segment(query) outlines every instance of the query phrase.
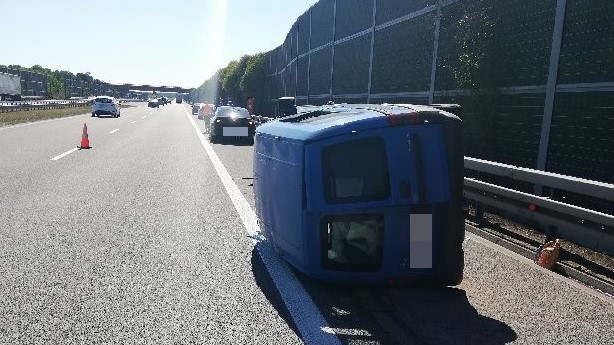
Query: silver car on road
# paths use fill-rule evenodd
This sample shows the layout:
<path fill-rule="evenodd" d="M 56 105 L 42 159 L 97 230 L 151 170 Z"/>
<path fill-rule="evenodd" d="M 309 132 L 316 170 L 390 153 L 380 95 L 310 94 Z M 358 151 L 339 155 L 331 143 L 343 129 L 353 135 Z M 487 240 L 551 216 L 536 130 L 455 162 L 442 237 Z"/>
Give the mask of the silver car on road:
<path fill-rule="evenodd" d="M 103 96 L 97 96 L 92 102 L 92 110 L 91 108 L 92 117 L 103 115 L 110 115 L 116 118 L 120 116 L 120 105 L 118 100 L 113 97 Z"/>

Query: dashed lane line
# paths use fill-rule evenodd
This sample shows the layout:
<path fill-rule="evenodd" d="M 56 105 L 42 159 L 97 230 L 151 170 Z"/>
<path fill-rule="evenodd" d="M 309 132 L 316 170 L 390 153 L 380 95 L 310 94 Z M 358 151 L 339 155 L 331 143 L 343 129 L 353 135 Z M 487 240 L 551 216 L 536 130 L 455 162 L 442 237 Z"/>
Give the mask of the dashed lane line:
<path fill-rule="evenodd" d="M 112 134 L 120 130 L 118 129 L 120 128 L 117 128 L 109 132 L 109 134 Z"/>
<path fill-rule="evenodd" d="M 52 158 L 51 157 L 51 161 L 56 161 L 78 150 L 78 148 L 74 148 L 70 150 L 63 153 Z"/>

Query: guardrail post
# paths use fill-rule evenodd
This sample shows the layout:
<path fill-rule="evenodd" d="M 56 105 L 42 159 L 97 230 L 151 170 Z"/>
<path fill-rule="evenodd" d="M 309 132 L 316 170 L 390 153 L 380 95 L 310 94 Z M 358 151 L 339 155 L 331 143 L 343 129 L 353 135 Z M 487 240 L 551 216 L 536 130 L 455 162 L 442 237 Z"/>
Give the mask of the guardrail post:
<path fill-rule="evenodd" d="M 484 204 L 480 202 L 476 201 L 475 206 L 475 222 L 479 225 L 481 225 L 483 223 L 484 215 Z"/>
<path fill-rule="evenodd" d="M 558 227 L 552 225 L 548 225 L 548 227 L 546 230 L 546 237 L 545 242 L 551 241 L 556 239 L 558 236 Z"/>
<path fill-rule="evenodd" d="M 484 204 L 476 200 L 475 203 L 475 221 L 478 225 L 482 225 L 483 223 L 484 218 L 485 206 Z M 481 181 L 481 174 L 478 170 L 477 175 L 477 179 Z"/>

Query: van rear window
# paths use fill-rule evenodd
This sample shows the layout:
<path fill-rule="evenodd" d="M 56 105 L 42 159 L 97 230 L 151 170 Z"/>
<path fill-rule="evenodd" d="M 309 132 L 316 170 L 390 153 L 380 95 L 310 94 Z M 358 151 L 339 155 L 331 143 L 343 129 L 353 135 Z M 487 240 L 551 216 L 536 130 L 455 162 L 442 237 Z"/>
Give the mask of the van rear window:
<path fill-rule="evenodd" d="M 389 199 L 390 193 L 390 186 L 385 144 L 382 138 L 374 137 L 343 143 L 330 145 L 323 149 L 322 159 L 324 178 L 325 199 L 330 203 L 348 203 Z"/>
<path fill-rule="evenodd" d="M 112 103 L 112 99 L 108 98 L 97 98 L 94 100 L 98 103 Z"/>
<path fill-rule="evenodd" d="M 384 222 L 384 218 L 382 214 L 372 214 L 370 215 L 363 214 L 357 215 L 328 216 L 323 219 L 321 230 L 322 232 L 322 252 L 323 266 L 331 270 L 354 271 L 375 271 L 379 269 L 382 261 L 382 257 Z"/>
<path fill-rule="evenodd" d="M 249 118 L 249 113 L 247 110 L 234 108 L 235 109 L 226 109 L 220 108 L 215 114 L 216 116 L 221 117 L 230 117 L 245 118 Z"/>

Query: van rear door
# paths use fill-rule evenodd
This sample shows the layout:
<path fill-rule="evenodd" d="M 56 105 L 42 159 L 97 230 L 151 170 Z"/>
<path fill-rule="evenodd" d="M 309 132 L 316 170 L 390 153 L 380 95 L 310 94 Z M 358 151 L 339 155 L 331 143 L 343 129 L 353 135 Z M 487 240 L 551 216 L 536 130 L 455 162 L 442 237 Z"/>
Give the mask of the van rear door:
<path fill-rule="evenodd" d="M 407 223 L 409 230 L 409 256 L 407 265 L 409 269 L 432 269 L 434 265 L 434 245 L 439 221 L 435 218 L 437 205 L 449 201 L 450 193 L 444 135 L 440 124 L 424 124 L 406 125 L 396 127 L 388 138 L 391 148 L 391 183 L 396 204 L 409 205 L 409 212 Z"/>

